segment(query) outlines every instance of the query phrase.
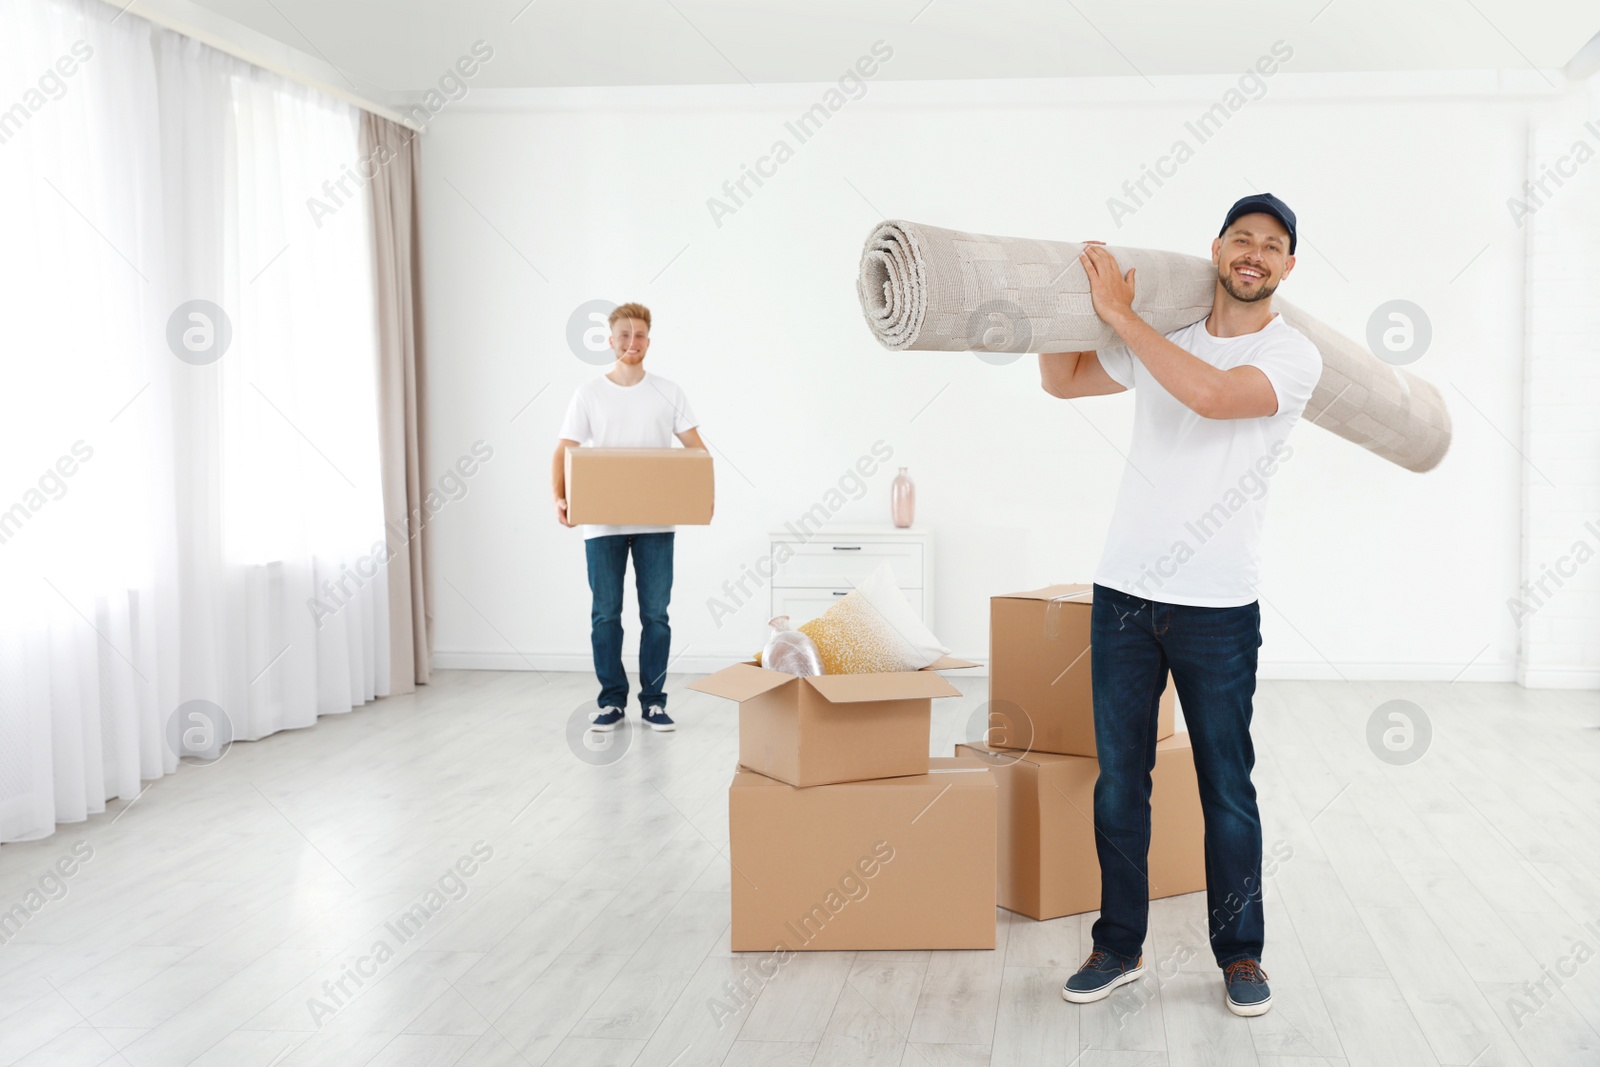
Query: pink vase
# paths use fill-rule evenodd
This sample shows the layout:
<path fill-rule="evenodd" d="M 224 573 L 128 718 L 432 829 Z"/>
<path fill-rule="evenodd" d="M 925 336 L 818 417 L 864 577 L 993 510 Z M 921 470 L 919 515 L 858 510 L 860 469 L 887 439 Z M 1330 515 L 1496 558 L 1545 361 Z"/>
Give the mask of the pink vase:
<path fill-rule="evenodd" d="M 915 512 L 915 486 L 907 472 L 909 468 L 901 467 L 892 484 L 891 491 L 891 513 L 893 524 L 899 528 L 908 528 L 913 524 Z"/>

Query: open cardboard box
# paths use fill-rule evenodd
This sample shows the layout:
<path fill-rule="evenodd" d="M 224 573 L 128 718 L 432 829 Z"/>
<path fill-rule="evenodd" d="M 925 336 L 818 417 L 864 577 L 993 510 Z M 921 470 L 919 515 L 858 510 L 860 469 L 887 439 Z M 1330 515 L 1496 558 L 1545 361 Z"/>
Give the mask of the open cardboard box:
<path fill-rule="evenodd" d="M 728 790 L 732 902 L 730 946 L 733 951 L 993 949 L 996 943 L 996 782 L 988 767 L 977 758 L 936 757 L 924 774 L 798 789 L 746 769 L 737 772 Z"/>
<path fill-rule="evenodd" d="M 991 598 L 989 703 L 990 717 L 988 741 L 998 747 L 1089 757 L 1096 755 L 1094 728 L 1090 638 L 1092 584 L 1060 584 Z M 1174 735 L 1177 700 L 1169 675 L 1159 702 L 1157 738 L 1163 739 Z"/>
<path fill-rule="evenodd" d="M 957 744 L 956 755 L 980 758 L 992 768 L 999 785 L 998 828 L 999 870 L 998 899 L 1000 906 L 1040 921 L 1099 909 L 1101 884 L 1093 821 L 1093 794 L 1100 767 L 1096 759 L 1037 752 L 1018 752 L 976 743 Z M 1150 900 L 1202 890 L 1206 887 L 1203 819 L 1192 747 L 1186 731 L 1158 741 L 1152 778 L 1151 835 L 1147 869 Z"/>
<path fill-rule="evenodd" d="M 609 448 L 575 447 L 567 449 L 565 472 L 568 521 L 574 524 L 634 525 L 695 525 L 711 523 L 714 497 L 713 462 L 708 450 L 687 448 Z"/>
<path fill-rule="evenodd" d="M 691 683 L 687 688 L 736 701 L 739 705 L 739 765 L 791 785 L 802 787 L 886 777 L 928 774 L 932 697 L 960 696 L 960 692 L 937 671 L 977 666 L 969 661 L 944 657 L 920 671 L 800 677 L 747 662 L 736 664 Z"/>

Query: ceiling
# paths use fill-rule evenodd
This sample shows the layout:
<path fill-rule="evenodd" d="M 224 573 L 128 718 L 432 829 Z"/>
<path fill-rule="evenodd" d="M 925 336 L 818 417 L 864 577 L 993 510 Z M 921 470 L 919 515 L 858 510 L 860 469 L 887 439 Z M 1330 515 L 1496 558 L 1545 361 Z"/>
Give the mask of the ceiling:
<path fill-rule="evenodd" d="M 1294 50 L 1286 69 L 1303 72 L 1536 68 L 1559 72 L 1600 30 L 1600 5 L 1592 0 L 1211 0 L 1205 2 L 1086 0 L 530 0 L 194 0 L 195 5 L 332 65 L 355 82 L 398 93 L 427 89 L 480 39 L 493 49 L 493 57 L 473 79 L 474 86 L 533 87 L 832 81 L 881 39 L 894 50 L 876 78 L 898 80 L 1219 74 L 1243 72 L 1281 39 Z"/>

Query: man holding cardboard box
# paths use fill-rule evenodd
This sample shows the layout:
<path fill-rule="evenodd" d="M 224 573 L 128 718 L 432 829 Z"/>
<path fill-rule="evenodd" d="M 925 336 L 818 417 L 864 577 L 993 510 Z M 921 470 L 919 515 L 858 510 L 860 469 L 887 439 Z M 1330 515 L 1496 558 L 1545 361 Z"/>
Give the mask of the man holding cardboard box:
<path fill-rule="evenodd" d="M 1144 973 L 1142 949 L 1148 923 L 1151 772 L 1156 760 L 1158 702 L 1170 667 L 1191 737 L 1203 812 L 1210 943 L 1223 974 L 1227 1008 L 1239 1015 L 1260 1015 L 1271 1007 L 1270 989 L 1260 963 L 1264 939 L 1261 823 L 1250 775 L 1254 762 L 1250 725 L 1260 635 L 1259 542 L 1270 475 L 1292 454 L 1285 441 L 1321 378 L 1321 356 L 1311 342 L 1271 310 L 1271 295 L 1293 268 L 1298 225 L 1291 209 L 1269 193 L 1236 201 L 1211 249 L 1218 277 L 1210 317 L 1163 336 L 1134 313 L 1135 270 L 1123 275 L 1103 242 L 1091 242 L 1081 255 L 1096 312 L 1122 340 L 1101 351 L 1040 354 L 1042 388 L 1063 399 L 1137 389 L 1133 440 L 1094 588 L 1090 637 L 1095 736 L 1100 769 L 1094 792 L 1095 835 L 1102 882 L 1101 913 L 1092 930 L 1093 952 L 1062 989 L 1065 1000 L 1096 1001 Z"/>
<path fill-rule="evenodd" d="M 671 731 L 676 725 L 667 713 L 663 685 L 669 657 L 670 633 L 668 614 L 673 572 L 674 527 L 670 525 L 628 525 L 589 523 L 583 526 L 589 581 L 592 594 L 591 645 L 600 692 L 591 729 L 610 731 L 624 719 L 629 683 L 623 667 L 621 615 L 626 564 L 632 554 L 640 612 L 640 699 L 643 722 L 656 731 Z M 552 481 L 557 519 L 569 528 L 567 471 L 569 450 L 582 447 L 653 450 L 671 449 L 674 436 L 689 449 L 704 450 L 695 419 L 681 387 L 642 368 L 649 347 L 650 311 L 639 303 L 626 303 L 611 311 L 609 344 L 617 358 L 606 374 L 578 388 L 568 407 L 553 460 Z"/>

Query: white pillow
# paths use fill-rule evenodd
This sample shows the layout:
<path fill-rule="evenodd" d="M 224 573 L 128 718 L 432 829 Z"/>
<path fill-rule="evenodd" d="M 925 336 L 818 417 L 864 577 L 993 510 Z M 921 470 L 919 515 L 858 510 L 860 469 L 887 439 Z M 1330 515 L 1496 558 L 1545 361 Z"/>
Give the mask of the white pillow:
<path fill-rule="evenodd" d="M 885 562 L 824 614 L 799 628 L 815 642 L 826 674 L 847 674 L 914 671 L 928 666 L 950 652 L 924 625 L 896 584 L 891 566 Z"/>

